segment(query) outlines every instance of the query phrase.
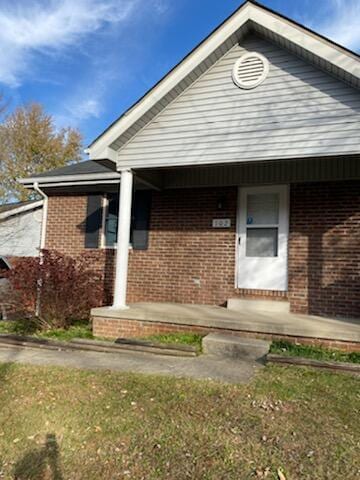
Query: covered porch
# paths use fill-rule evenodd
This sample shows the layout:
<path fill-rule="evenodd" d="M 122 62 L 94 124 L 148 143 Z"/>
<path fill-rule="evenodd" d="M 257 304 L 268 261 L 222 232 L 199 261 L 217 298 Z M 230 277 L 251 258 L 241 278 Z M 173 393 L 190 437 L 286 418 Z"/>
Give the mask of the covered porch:
<path fill-rule="evenodd" d="M 288 300 L 293 313 L 332 317 L 359 318 L 358 274 L 353 267 L 358 254 L 356 221 L 358 217 L 357 194 L 360 162 L 358 156 L 344 156 L 285 160 L 224 165 L 120 170 L 121 179 L 118 212 L 118 228 L 115 266 L 114 299 L 111 307 L 113 311 L 129 310 L 129 305 L 148 302 L 213 305 L 226 305 L 227 300 L 234 297 L 243 297 L 270 300 L 275 303 Z M 140 213 L 132 239 L 141 240 L 141 249 L 129 248 L 133 209 L 132 205 L 134 184 L 136 190 L 146 190 L 153 194 L 144 197 L 146 202 L 141 211 L 135 205 L 135 215 Z M 249 218 L 248 195 L 252 196 L 253 207 Z M 249 239 L 254 241 L 254 249 L 247 250 Z"/>
<path fill-rule="evenodd" d="M 246 305 L 239 311 L 217 306 L 169 303 L 143 303 L 131 304 L 127 310 L 108 307 L 96 308 L 91 311 L 94 334 L 98 336 L 125 337 L 139 337 L 153 334 L 171 332 L 193 332 L 206 333 L 214 331 L 270 339 L 281 339 L 305 343 L 323 345 L 328 347 L 346 349 L 355 351 L 360 349 L 360 322 L 356 320 L 335 319 L 310 315 L 293 314 L 286 311 L 282 302 L 277 302 L 269 309 L 254 308 Z"/>

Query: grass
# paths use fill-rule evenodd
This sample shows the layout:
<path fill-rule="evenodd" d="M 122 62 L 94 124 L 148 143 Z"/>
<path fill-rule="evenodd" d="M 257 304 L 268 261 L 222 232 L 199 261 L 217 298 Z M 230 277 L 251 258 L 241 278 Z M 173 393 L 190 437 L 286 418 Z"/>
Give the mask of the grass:
<path fill-rule="evenodd" d="M 192 333 L 170 333 L 166 334 L 161 334 L 148 336 L 141 339 L 145 340 L 149 340 L 155 342 L 167 344 L 183 344 L 195 347 L 199 351 L 201 351 L 202 345 L 202 341 L 203 335 Z"/>
<path fill-rule="evenodd" d="M 295 344 L 284 341 L 274 341 L 271 346 L 270 353 L 280 354 L 287 356 L 292 356 L 309 358 L 318 360 L 360 363 L 360 352 L 345 352 L 318 347 L 305 345 Z"/>
<path fill-rule="evenodd" d="M 50 330 L 46 332 L 40 332 L 36 335 L 41 338 L 45 338 L 62 341 L 69 341 L 72 339 L 77 338 L 94 339 L 90 325 L 87 321 L 86 323 L 79 322 L 67 329 L 56 329 Z"/>
<path fill-rule="evenodd" d="M 163 377 L 69 369 L 1 364 L 0 369 L 0 470 L 4 479 L 35 480 L 126 479 L 137 480 L 186 479 L 219 480 L 265 478 L 272 480 L 277 478 L 277 469 L 282 467 L 287 479 L 318 480 L 328 478 L 359 479 L 360 400 L 359 379 L 351 376 L 314 371 L 302 368 L 269 366 L 262 370 L 249 385 L 231 386 L 213 382 L 200 382 Z"/>
<path fill-rule="evenodd" d="M 0 334 L 6 334 L 27 335 L 33 335 L 37 330 L 36 324 L 33 321 L 25 319 L 27 320 L 5 321 L 0 321 Z"/>
<path fill-rule="evenodd" d="M 68 329 L 54 329 L 47 331 L 39 331 L 36 323 L 29 319 L 24 320 L 10 321 L 0 321 L 0 334 L 9 333 L 7 334 L 27 335 L 34 336 L 38 338 L 44 338 L 62 341 L 68 341 L 74 338 L 85 338 L 89 339 L 93 338 L 91 327 L 88 322 L 78 322 L 76 323 Z"/>

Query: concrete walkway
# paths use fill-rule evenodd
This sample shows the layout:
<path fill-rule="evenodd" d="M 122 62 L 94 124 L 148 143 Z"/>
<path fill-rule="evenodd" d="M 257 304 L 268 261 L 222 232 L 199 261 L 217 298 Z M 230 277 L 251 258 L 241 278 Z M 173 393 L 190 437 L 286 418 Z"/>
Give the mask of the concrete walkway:
<path fill-rule="evenodd" d="M 145 374 L 166 375 L 199 379 L 209 379 L 227 383 L 241 383 L 248 382 L 253 376 L 257 369 L 261 368 L 261 363 L 231 359 L 223 359 L 207 355 L 203 355 L 195 358 L 173 357 L 134 352 L 106 353 L 78 351 L 54 351 L 20 347 L 6 347 L 0 346 L 0 363 L 12 362 L 35 365 L 68 367 L 95 370 L 108 370 L 124 372 L 132 372 Z"/>

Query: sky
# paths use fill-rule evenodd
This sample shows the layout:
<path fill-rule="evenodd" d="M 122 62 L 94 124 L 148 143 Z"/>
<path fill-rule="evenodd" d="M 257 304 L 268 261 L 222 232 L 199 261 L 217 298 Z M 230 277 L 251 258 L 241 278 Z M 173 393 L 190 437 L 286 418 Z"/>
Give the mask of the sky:
<path fill-rule="evenodd" d="M 33 101 L 40 102 L 48 113 L 52 114 L 58 127 L 70 126 L 78 128 L 84 136 L 84 147 L 88 144 L 151 87 L 241 4 L 241 0 L 0 0 L 0 90 L 8 101 L 10 111 L 20 105 Z M 261 0 L 263 4 L 313 29 L 355 51 L 360 52 L 360 0 Z"/>

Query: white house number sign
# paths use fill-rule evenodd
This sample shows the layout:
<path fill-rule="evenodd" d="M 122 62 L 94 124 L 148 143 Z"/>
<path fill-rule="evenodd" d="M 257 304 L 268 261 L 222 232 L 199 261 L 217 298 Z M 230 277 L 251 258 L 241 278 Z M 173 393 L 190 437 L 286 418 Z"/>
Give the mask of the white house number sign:
<path fill-rule="evenodd" d="M 223 218 L 221 219 L 213 219 L 212 223 L 212 227 L 215 228 L 230 228 L 231 226 L 231 219 Z"/>

